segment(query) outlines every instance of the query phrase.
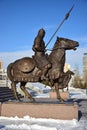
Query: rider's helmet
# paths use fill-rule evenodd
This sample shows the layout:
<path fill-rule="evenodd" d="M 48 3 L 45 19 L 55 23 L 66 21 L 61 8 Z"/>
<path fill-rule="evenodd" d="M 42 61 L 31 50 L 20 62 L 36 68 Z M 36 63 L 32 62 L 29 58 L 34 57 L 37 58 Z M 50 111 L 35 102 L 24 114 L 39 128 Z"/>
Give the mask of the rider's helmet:
<path fill-rule="evenodd" d="M 45 33 L 45 30 L 43 28 L 39 30 L 38 34 L 39 36 L 44 37 Z"/>

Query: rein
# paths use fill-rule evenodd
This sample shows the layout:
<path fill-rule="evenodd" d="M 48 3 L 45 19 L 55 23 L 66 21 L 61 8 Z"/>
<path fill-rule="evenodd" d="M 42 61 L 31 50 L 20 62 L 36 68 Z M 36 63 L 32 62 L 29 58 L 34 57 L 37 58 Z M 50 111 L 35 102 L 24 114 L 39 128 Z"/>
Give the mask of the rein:
<path fill-rule="evenodd" d="M 58 49 L 65 49 L 62 47 L 57 47 L 54 49 L 46 49 L 46 51 L 54 51 Z"/>

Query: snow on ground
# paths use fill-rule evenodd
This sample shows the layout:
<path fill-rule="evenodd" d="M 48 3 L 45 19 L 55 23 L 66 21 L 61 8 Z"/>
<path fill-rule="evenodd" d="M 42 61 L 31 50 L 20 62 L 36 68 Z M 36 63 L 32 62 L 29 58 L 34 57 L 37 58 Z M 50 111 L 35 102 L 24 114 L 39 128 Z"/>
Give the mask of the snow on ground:
<path fill-rule="evenodd" d="M 38 82 L 32 83 L 34 82 L 30 82 L 26 84 L 26 88 L 32 96 L 37 96 L 37 98 L 42 97 L 44 98 L 49 97 L 49 91 L 52 89 L 50 87 L 45 85 Z M 20 84 L 18 84 L 17 90 L 20 94 L 24 95 L 23 91 L 20 89 Z"/>
<path fill-rule="evenodd" d="M 23 130 L 67 130 L 71 129 L 73 130 L 73 128 L 78 128 L 79 124 L 77 121 L 77 120 L 74 119 L 69 121 L 65 120 L 67 121 L 62 120 L 48 119 L 39 119 L 31 118 L 28 116 L 23 117 L 25 118 L 20 118 L 16 117 L 14 118 L 10 117 L 12 118 L 2 117 L 0 119 L 0 124 L 2 124 L 1 126 L 1 130 L 11 130 L 9 129 L 14 130 L 20 130 L 18 129 Z"/>
<path fill-rule="evenodd" d="M 29 117 L 28 115 L 24 116 L 26 117 L 20 118 L 16 116 L 17 117 L 13 117 L 7 118 L 9 117 L 2 117 L 1 115 L 0 120 L 0 130 L 87 130 L 87 102 L 86 98 L 87 100 L 86 90 L 78 89 L 77 89 L 70 87 L 69 92 L 70 90 L 70 99 L 74 101 L 77 101 L 79 104 L 79 109 L 82 113 L 82 114 L 79 120 L 74 119 L 72 120 L 66 120 L 50 119 L 35 118 Z M 46 94 L 47 94 L 48 97 L 48 93 L 45 93 L 43 93 L 43 97 L 44 97 L 44 94 L 46 98 Z M 41 96 L 42 96 L 42 95 L 38 95 Z"/>
<path fill-rule="evenodd" d="M 71 98 L 82 99 L 87 99 L 87 97 L 86 90 L 84 89 L 82 89 L 70 87 L 69 93 L 70 91 L 70 96 Z"/>

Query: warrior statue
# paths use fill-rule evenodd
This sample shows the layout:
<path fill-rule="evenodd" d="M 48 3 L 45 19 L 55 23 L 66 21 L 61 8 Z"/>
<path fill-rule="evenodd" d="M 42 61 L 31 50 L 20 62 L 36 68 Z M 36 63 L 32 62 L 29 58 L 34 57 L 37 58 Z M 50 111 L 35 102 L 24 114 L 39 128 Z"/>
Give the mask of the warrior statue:
<path fill-rule="evenodd" d="M 48 71 L 51 67 L 51 64 L 48 59 L 48 55 L 46 54 L 45 53 L 45 43 L 43 39 L 45 35 L 45 30 L 44 29 L 40 29 L 38 32 L 37 36 L 35 38 L 33 48 L 32 48 L 35 53 L 35 55 L 33 57 L 36 63 L 37 67 L 38 69 L 39 67 L 39 72 L 41 69 L 42 74 L 41 79 L 43 80 L 48 78 L 46 76 L 48 75 L 46 75 Z"/>
<path fill-rule="evenodd" d="M 32 48 L 35 53 L 32 57 L 25 57 L 17 60 L 12 63 L 9 64 L 7 68 L 7 72 L 8 78 L 9 78 L 11 82 L 11 86 L 13 90 L 15 98 L 18 99 L 19 99 L 18 95 L 17 94 L 16 87 L 17 83 L 21 82 L 20 83 L 20 87 L 28 98 L 31 100 L 35 101 L 35 100 L 28 91 L 27 91 L 25 86 L 27 82 L 40 82 L 42 83 L 43 81 L 50 82 L 52 87 L 54 86 L 56 91 L 57 96 L 57 100 L 58 98 L 60 102 L 61 101 L 63 100 L 60 95 L 59 90 L 60 86 L 61 87 L 63 88 L 67 86 L 71 78 L 71 75 L 74 74 L 70 71 L 69 71 L 66 73 L 64 73 L 64 69 L 65 59 L 66 50 L 75 50 L 79 45 L 80 44 L 76 41 L 71 40 L 66 38 L 58 37 L 57 36 L 56 42 L 55 42 L 51 52 L 49 55 L 44 52 L 46 52 L 46 48 L 54 36 L 55 34 L 59 29 L 63 23 L 69 16 L 69 15 L 73 8 L 73 5 L 72 7 L 66 15 L 62 22 L 61 23 L 58 27 L 54 34 L 52 36 L 48 43 L 47 42 L 46 46 L 43 39 L 45 35 L 45 31 L 44 29 L 40 29 L 38 32 L 37 36 L 35 38 L 34 43 Z"/>

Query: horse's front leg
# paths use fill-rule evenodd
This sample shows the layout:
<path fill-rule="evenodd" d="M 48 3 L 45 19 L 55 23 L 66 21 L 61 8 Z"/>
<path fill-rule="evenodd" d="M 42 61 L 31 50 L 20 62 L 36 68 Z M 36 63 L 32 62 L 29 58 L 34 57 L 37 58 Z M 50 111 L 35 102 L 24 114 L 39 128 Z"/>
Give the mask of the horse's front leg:
<path fill-rule="evenodd" d="M 55 85 L 55 90 L 57 95 L 57 99 L 61 102 L 65 101 L 61 98 L 59 90 L 58 83 L 53 84 Z"/>
<path fill-rule="evenodd" d="M 21 89 L 29 99 L 35 101 L 35 100 L 29 93 L 26 89 L 25 87 L 26 83 L 27 82 L 21 82 L 20 87 Z"/>
<path fill-rule="evenodd" d="M 16 82 L 12 82 L 11 85 L 14 95 L 14 97 L 17 99 L 15 100 L 19 100 L 18 96 L 17 95 L 16 86 Z"/>

